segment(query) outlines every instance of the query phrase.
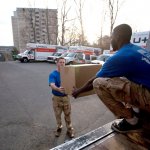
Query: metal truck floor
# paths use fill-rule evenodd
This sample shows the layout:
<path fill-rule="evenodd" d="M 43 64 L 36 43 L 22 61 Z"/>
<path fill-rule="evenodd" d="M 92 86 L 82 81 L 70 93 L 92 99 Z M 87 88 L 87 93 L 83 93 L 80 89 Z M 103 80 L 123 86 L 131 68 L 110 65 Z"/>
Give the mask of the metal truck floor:
<path fill-rule="evenodd" d="M 52 150 L 89 150 L 147 150 L 149 149 L 145 148 L 141 145 L 136 143 L 131 140 L 125 135 L 116 133 L 111 129 L 111 125 L 114 121 L 113 121 L 88 133 L 79 137 L 73 139 L 65 143 L 51 149 Z M 119 121 L 119 119 L 115 120 L 115 121 Z"/>

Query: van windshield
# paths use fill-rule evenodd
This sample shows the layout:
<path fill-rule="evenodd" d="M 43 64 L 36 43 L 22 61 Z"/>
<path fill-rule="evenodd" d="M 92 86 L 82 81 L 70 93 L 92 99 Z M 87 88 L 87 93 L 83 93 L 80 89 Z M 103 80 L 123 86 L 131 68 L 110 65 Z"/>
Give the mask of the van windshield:
<path fill-rule="evenodd" d="M 66 57 L 68 54 L 69 53 L 64 53 L 60 56 L 62 57 Z"/>
<path fill-rule="evenodd" d="M 68 52 L 67 57 L 74 57 L 75 55 L 75 53 L 69 53 Z"/>
<path fill-rule="evenodd" d="M 103 55 L 98 56 L 97 60 L 104 61 L 104 62 L 110 57 L 112 56 L 110 55 L 105 55 L 101 54 Z"/>
<path fill-rule="evenodd" d="M 61 53 L 55 53 L 54 56 L 61 56 L 63 54 Z"/>
<path fill-rule="evenodd" d="M 22 53 L 27 54 L 28 54 L 29 50 L 26 50 Z"/>

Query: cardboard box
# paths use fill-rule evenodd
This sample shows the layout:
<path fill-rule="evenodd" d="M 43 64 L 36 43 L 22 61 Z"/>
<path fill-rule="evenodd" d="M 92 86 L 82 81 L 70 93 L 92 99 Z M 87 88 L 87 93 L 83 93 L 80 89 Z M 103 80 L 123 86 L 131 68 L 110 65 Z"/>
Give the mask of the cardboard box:
<path fill-rule="evenodd" d="M 100 70 L 101 66 L 100 64 L 81 64 L 79 65 L 69 65 L 62 68 L 61 68 L 60 72 L 61 78 L 61 86 L 65 88 L 65 93 L 69 95 L 71 95 L 73 90 L 73 87 L 79 88 L 83 86 L 88 80 L 95 76 L 98 71 Z M 92 91 L 86 92 L 81 94 L 79 97 L 84 96 L 90 95 L 95 93 L 93 89 Z"/>

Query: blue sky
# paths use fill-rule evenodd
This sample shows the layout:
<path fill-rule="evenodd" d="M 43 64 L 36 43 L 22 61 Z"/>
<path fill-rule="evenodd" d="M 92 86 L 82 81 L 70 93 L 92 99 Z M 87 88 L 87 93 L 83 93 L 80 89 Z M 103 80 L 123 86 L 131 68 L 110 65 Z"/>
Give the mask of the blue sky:
<path fill-rule="evenodd" d="M 13 45 L 13 37 L 12 33 L 11 16 L 13 15 L 13 11 L 15 11 L 17 7 L 23 7 L 27 8 L 32 7 L 41 8 L 45 8 L 48 6 L 49 9 L 53 8 L 57 8 L 56 1 L 60 1 L 58 0 L 4 0 L 2 5 L 0 7 L 0 46 L 9 46 Z M 150 1 L 148 0 L 124 0 L 124 4 L 122 5 L 117 18 L 115 26 L 121 23 L 127 23 L 131 25 L 133 29 L 133 31 L 146 31 L 150 30 L 149 11 Z M 101 2 L 99 2 L 103 0 L 85 0 L 84 13 L 84 22 L 83 22 L 86 34 L 88 39 L 92 42 L 97 39 L 99 35 L 102 16 L 102 11 L 104 7 L 103 7 Z M 107 20 L 104 25 L 103 32 L 105 34 L 109 34 L 109 23 Z M 75 4 L 71 4 L 69 5 L 73 5 Z"/>

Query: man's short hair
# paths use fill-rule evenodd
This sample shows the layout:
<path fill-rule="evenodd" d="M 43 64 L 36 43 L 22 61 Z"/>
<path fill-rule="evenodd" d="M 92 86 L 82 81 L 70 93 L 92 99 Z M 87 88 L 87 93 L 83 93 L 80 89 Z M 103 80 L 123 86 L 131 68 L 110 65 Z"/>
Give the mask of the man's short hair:
<path fill-rule="evenodd" d="M 58 63 L 60 59 L 64 59 L 65 61 L 65 58 L 63 57 L 58 57 L 56 60 Z"/>
<path fill-rule="evenodd" d="M 118 25 L 118 26 L 114 28 L 113 33 L 116 35 L 120 36 L 121 39 L 122 37 L 122 39 L 127 41 L 130 42 L 132 33 L 132 28 L 127 24 L 120 24 L 122 25 Z"/>

